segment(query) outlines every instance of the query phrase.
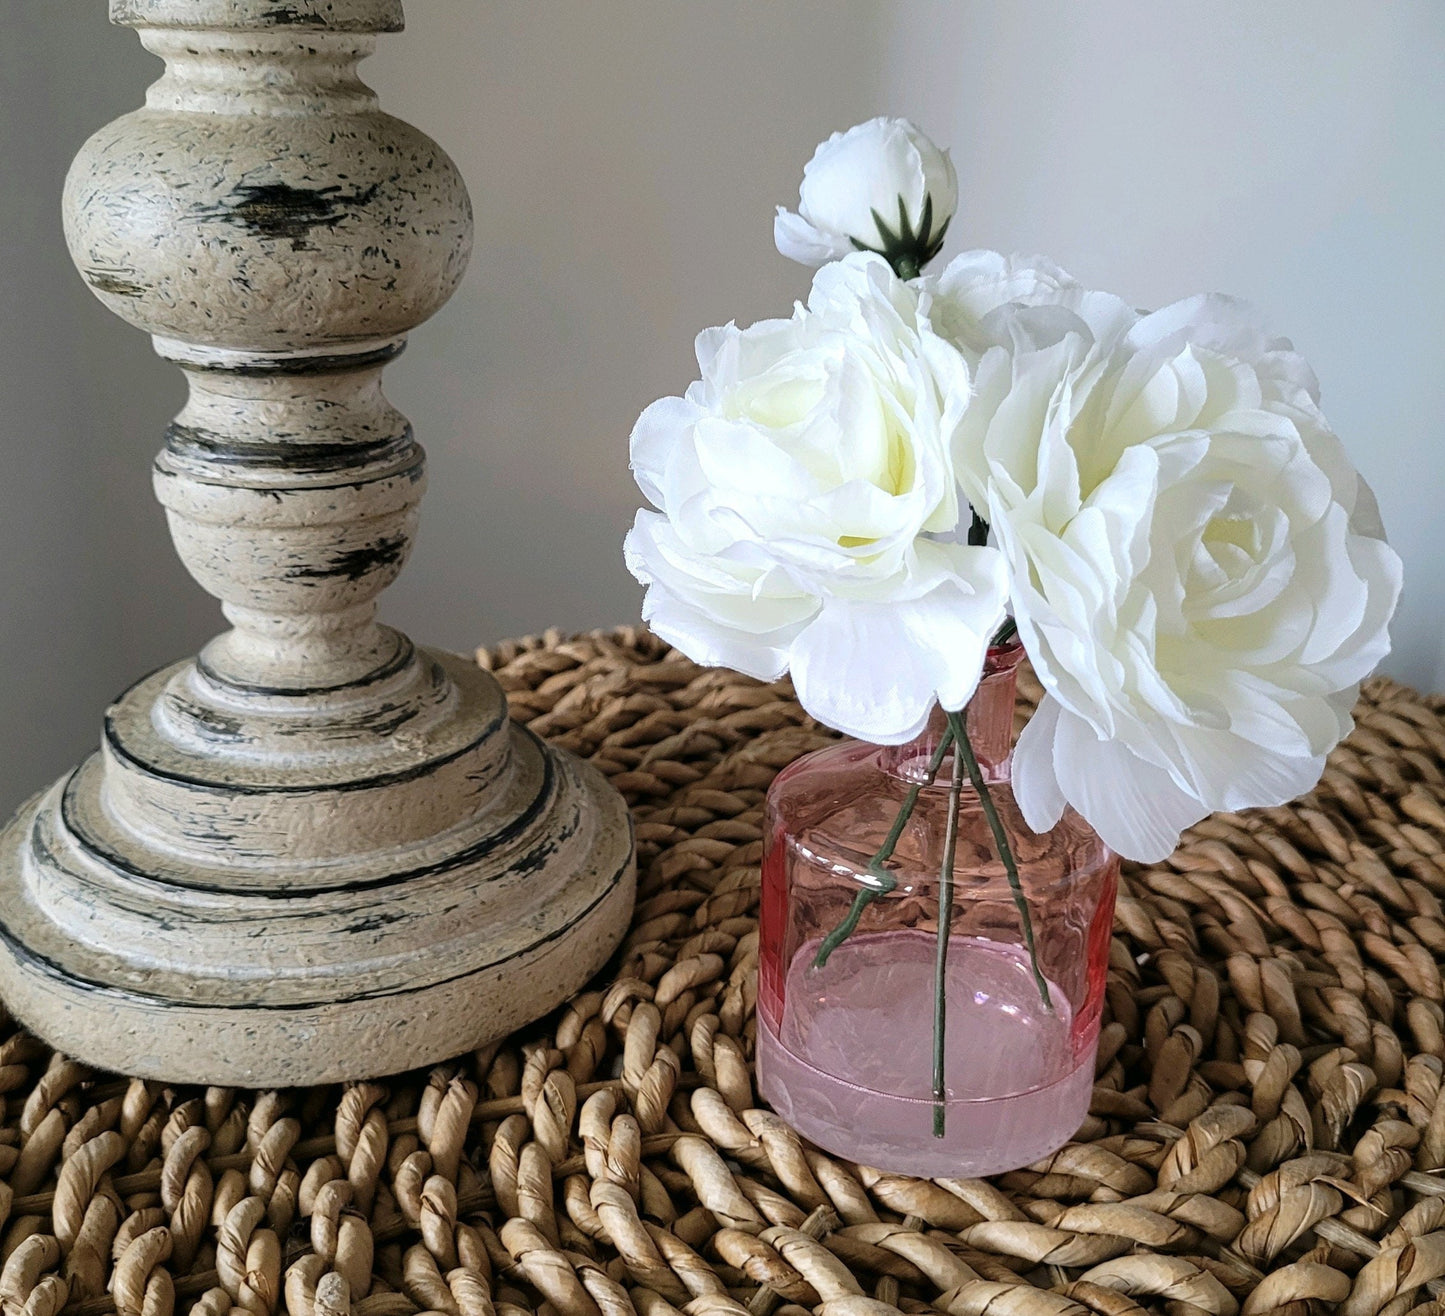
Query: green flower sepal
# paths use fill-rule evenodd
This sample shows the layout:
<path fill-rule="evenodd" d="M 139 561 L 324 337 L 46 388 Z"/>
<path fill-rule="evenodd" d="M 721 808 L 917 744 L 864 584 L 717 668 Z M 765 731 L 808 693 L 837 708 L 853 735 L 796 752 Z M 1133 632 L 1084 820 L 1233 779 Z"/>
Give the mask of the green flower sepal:
<path fill-rule="evenodd" d="M 905 279 L 916 278 L 924 266 L 938 254 L 944 242 L 951 218 L 946 219 L 930 237 L 933 221 L 933 197 L 929 193 L 925 198 L 917 230 L 912 225 L 904 198 L 900 195 L 898 199 L 898 223 L 896 231 L 892 230 L 876 208 L 869 208 L 880 235 L 880 246 L 872 247 L 855 238 L 850 239 L 857 250 L 873 252 L 886 259 L 898 277 Z"/>

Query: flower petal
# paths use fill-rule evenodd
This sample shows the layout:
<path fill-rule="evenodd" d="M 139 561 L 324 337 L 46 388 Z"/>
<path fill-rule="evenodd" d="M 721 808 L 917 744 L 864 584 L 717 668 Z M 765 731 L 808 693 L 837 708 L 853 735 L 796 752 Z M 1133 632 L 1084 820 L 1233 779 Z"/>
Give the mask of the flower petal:
<path fill-rule="evenodd" d="M 723 666 L 763 681 L 776 681 L 786 672 L 792 629 L 752 634 L 721 625 L 708 613 L 690 604 L 660 585 L 652 585 L 645 594 L 642 616 L 658 636 L 678 649 L 694 662 L 704 666 Z"/>
<path fill-rule="evenodd" d="M 827 599 L 820 614 L 800 632 L 792 650 L 792 675 L 803 707 L 820 721 L 847 734 L 879 744 L 902 743 L 920 732 L 935 701 L 952 711 L 963 707 L 976 689 L 988 644 L 1002 619 L 1007 583 L 1001 555 L 989 548 L 923 543 L 919 571 L 935 573 L 939 583 L 917 597 L 876 602 Z"/>
<path fill-rule="evenodd" d="M 826 233 L 809 222 L 800 215 L 778 206 L 774 224 L 774 239 L 777 250 L 785 257 L 811 267 L 821 266 L 830 261 L 838 259 L 854 249 L 844 236 Z"/>
<path fill-rule="evenodd" d="M 704 413 L 697 405 L 679 397 L 665 397 L 651 404 L 643 411 L 635 425 L 629 440 L 630 464 L 636 480 L 644 495 L 657 508 L 666 511 L 665 474 L 679 444 L 685 442 L 691 426 Z"/>
<path fill-rule="evenodd" d="M 1059 822 L 1067 803 L 1059 784 L 1054 766 L 1055 742 L 1058 721 L 1062 710 L 1057 700 L 1046 694 L 1021 732 L 1014 752 L 1012 782 L 1016 801 L 1028 826 L 1037 834 L 1045 834 Z"/>
<path fill-rule="evenodd" d="M 1117 740 L 1100 740 L 1086 722 L 1066 710 L 1061 710 L 1054 740 L 1054 765 L 1061 792 L 1110 847 L 1125 858 L 1148 863 L 1161 862 L 1172 854 L 1183 830 L 1208 814 L 1209 808 L 1175 784 L 1168 772 L 1138 757 Z"/>
<path fill-rule="evenodd" d="M 815 619 L 800 632 L 790 651 L 791 676 L 802 707 L 814 718 L 837 731 L 879 744 L 903 744 L 922 732 L 935 699 L 933 673 L 927 653 L 897 641 L 897 611 L 893 606 L 829 600 Z"/>

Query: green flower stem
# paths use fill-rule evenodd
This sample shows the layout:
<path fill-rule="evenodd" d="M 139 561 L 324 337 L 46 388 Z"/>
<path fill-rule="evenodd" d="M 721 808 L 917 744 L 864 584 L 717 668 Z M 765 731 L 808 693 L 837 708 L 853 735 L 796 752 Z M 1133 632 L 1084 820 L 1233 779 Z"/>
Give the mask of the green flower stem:
<path fill-rule="evenodd" d="M 939 875 L 938 920 L 934 976 L 933 1059 L 933 1137 L 942 1139 L 945 1134 L 947 1092 L 945 1078 L 947 987 L 946 976 L 954 901 L 954 873 L 960 802 L 964 771 L 964 753 L 955 749 L 947 809 L 944 843 Z M 953 742 L 960 746 L 966 743 L 950 721 Z"/>
<path fill-rule="evenodd" d="M 1045 1008 L 1053 1010 L 1047 982 L 1040 970 L 1030 912 L 1023 893 L 1014 856 L 966 731 L 966 711 L 947 713 L 949 727 L 962 755 L 970 780 L 976 791 L 1004 867 L 1019 915 L 1035 981 Z"/>
<path fill-rule="evenodd" d="M 955 735 L 950 726 L 944 732 L 927 766 L 924 780 L 911 786 L 906 793 L 897 815 L 882 845 L 869 862 L 866 872 L 876 881 L 876 886 L 862 889 L 855 896 L 850 910 L 821 943 L 813 961 L 813 968 L 822 968 L 834 950 L 855 931 L 864 909 L 876 899 L 891 892 L 897 885 L 896 879 L 884 866 L 891 858 L 904 829 L 914 810 L 921 788 L 932 785 Z"/>

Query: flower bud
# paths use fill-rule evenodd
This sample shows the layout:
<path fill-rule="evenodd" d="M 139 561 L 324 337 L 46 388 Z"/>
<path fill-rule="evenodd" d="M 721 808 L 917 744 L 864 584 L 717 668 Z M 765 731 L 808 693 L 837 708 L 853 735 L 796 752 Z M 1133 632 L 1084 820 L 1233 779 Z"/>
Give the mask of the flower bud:
<path fill-rule="evenodd" d="M 949 156 L 906 119 L 879 117 L 832 136 L 820 145 L 804 169 L 797 214 L 779 206 L 775 222 L 775 242 L 782 255 L 815 268 L 857 250 L 873 251 L 885 257 L 901 277 L 913 277 L 938 251 L 957 205 L 957 178 Z"/>

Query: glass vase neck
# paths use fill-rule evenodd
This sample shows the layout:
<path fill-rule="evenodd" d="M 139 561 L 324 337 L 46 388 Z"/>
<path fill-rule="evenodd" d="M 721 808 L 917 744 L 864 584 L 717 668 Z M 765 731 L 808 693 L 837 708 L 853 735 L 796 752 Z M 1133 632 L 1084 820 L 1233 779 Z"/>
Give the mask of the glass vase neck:
<path fill-rule="evenodd" d="M 1009 780 L 1018 665 L 1025 651 L 1016 643 L 989 650 L 977 690 L 966 707 L 965 724 L 971 746 L 987 781 L 994 782 Z M 947 714 L 936 705 L 922 734 L 902 745 L 880 747 L 879 764 L 885 771 L 914 783 L 926 780 L 930 762 L 946 730 Z M 949 780 L 952 770 L 952 752 L 944 756 L 935 780 L 941 785 Z"/>

